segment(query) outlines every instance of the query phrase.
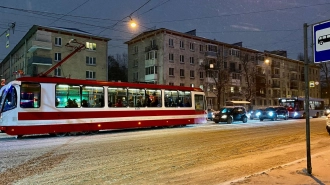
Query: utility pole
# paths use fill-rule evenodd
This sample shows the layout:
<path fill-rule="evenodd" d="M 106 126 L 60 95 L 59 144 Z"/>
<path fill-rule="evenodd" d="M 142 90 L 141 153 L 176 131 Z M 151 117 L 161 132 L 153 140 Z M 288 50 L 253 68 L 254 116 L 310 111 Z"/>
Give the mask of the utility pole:
<path fill-rule="evenodd" d="M 15 27 L 16 23 L 14 22 L 13 24 L 12 22 L 10 26 L 9 24 L 9 26 L 4 32 L 0 34 L 0 38 L 2 35 L 6 35 L 7 40 L 6 43 L 6 48 L 9 48 L 9 42 L 10 30 L 12 30 L 14 35 L 14 31 Z"/>

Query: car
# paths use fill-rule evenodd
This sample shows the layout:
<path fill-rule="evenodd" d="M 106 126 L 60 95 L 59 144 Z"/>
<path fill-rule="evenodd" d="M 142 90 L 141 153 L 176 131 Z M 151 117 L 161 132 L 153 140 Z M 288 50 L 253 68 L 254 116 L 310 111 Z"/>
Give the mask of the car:
<path fill-rule="evenodd" d="M 241 121 L 244 123 L 246 123 L 248 118 L 247 115 L 245 107 L 241 106 L 224 106 L 226 107 L 222 107 L 219 112 L 215 114 L 213 121 L 216 123 L 222 122 L 226 122 L 229 124 L 230 124 L 235 121 Z"/>
<path fill-rule="evenodd" d="M 259 119 L 259 117 L 261 113 L 263 110 L 261 109 L 258 109 L 250 111 L 250 120 L 252 120 L 256 118 Z"/>
<path fill-rule="evenodd" d="M 288 111 L 285 107 L 279 106 L 271 106 L 273 107 L 268 107 L 262 111 L 262 112 L 259 117 L 259 120 L 262 121 L 265 119 L 271 119 L 273 121 L 278 119 L 279 118 L 286 120 L 288 119 L 289 115 Z"/>
<path fill-rule="evenodd" d="M 214 110 L 212 109 L 208 109 L 207 112 L 207 119 L 212 121 L 214 117 Z"/>
<path fill-rule="evenodd" d="M 328 107 L 326 107 L 324 113 L 325 116 L 328 116 L 330 113 L 330 108 Z"/>

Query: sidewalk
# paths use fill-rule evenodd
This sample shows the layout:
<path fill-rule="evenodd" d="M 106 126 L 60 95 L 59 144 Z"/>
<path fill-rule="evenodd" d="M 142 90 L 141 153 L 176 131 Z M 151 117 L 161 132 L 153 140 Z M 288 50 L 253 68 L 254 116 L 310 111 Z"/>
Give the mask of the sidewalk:
<path fill-rule="evenodd" d="M 249 176 L 227 182 L 223 184 L 235 185 L 248 184 L 260 185 L 277 184 L 302 185 L 330 185 L 330 151 L 326 151 L 324 152 L 315 154 L 311 156 L 312 170 L 312 175 L 308 175 L 306 168 L 307 168 L 307 164 L 306 159 L 297 160 L 287 164 L 258 173 Z M 330 140 L 329 143 L 330 146 Z"/>

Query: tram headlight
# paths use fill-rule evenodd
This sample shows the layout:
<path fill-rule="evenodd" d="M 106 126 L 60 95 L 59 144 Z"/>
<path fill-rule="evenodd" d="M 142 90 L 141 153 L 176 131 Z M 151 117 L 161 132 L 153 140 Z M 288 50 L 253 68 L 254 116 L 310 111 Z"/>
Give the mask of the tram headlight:
<path fill-rule="evenodd" d="M 273 116 L 275 114 L 273 112 L 269 112 L 268 114 L 269 116 Z"/>
<path fill-rule="evenodd" d="M 227 115 L 222 115 L 221 117 L 222 119 L 226 119 L 227 117 Z"/>

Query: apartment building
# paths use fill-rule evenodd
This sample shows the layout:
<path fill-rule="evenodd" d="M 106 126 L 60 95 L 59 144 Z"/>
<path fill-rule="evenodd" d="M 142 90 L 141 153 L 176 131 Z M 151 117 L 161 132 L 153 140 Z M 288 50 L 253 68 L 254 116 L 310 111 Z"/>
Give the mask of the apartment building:
<path fill-rule="evenodd" d="M 206 94 L 208 107 L 215 109 L 224 105 L 226 101 L 237 100 L 249 100 L 254 108 L 263 107 L 273 105 L 278 105 L 278 98 L 283 97 L 291 97 L 304 96 L 305 91 L 304 68 L 304 63 L 300 61 L 289 59 L 284 56 L 278 55 L 286 52 L 264 52 L 242 47 L 242 43 L 230 44 L 221 42 L 214 40 L 196 36 L 196 30 L 184 33 L 162 28 L 154 30 L 146 31 L 126 42 L 128 46 L 128 82 L 143 82 L 172 85 L 198 87 L 204 90 Z M 314 81 L 319 81 L 320 68 L 312 63 L 309 67 L 309 78 Z M 310 96 L 320 98 L 320 87 L 316 86 L 310 89 Z"/>
<path fill-rule="evenodd" d="M 102 80 L 107 80 L 107 54 L 108 48 L 107 44 L 110 39 L 102 37 L 95 36 L 91 34 L 77 29 L 69 28 L 46 27 L 37 25 L 33 25 L 30 29 L 19 42 L 4 59 L 0 64 L 0 72 L 2 76 L 7 82 L 15 79 L 21 75 L 34 76 L 42 74 L 62 60 L 68 58 L 63 64 L 47 75 L 51 76 L 74 78 L 79 79 Z M 71 57 L 68 57 L 78 46 L 85 46 L 85 47 L 72 55 Z"/>

